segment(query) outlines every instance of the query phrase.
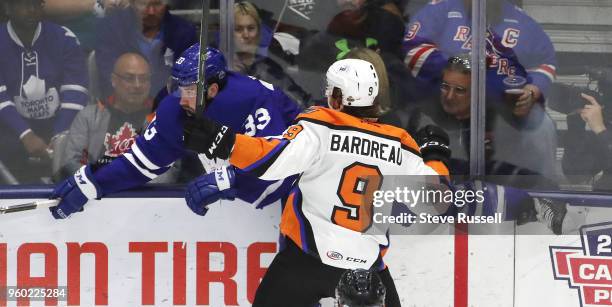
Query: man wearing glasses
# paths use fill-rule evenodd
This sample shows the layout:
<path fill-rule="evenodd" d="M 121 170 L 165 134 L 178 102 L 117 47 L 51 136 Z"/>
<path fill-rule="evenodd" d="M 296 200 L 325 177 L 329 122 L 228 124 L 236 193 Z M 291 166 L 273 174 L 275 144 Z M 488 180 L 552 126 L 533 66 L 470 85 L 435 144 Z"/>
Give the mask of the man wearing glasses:
<path fill-rule="evenodd" d="M 145 122 L 146 115 L 150 112 L 151 102 L 149 98 L 149 92 L 151 84 L 150 79 L 151 75 L 148 63 L 141 55 L 133 53 L 126 53 L 119 57 L 114 66 L 111 81 L 114 93 L 107 98 L 99 101 L 94 105 L 90 105 L 78 114 L 71 126 L 64 151 L 62 156 L 66 157 L 61 169 L 61 178 L 73 173 L 84 164 L 96 164 L 100 166 L 107 164 L 129 149 L 135 138 L 142 129 Z"/>
<path fill-rule="evenodd" d="M 472 189 L 478 186 L 488 188 L 488 193 L 483 204 L 485 215 L 502 207 L 498 204 L 497 197 L 504 200 L 504 217 L 505 221 L 516 220 L 518 225 L 536 220 L 544 224 L 555 234 L 567 233 L 576 229 L 576 216 L 566 219 L 566 205 L 543 198 L 532 198 L 522 189 L 535 187 L 546 188 L 555 187 L 551 175 L 555 173 L 553 156 L 556 148 L 555 128 L 550 117 L 544 116 L 541 125 L 533 131 L 527 132 L 518 130 L 499 117 L 498 109 L 491 105 L 487 105 L 485 131 L 485 172 L 487 182 L 467 181 L 457 185 L 461 181 L 463 175 L 469 175 L 470 126 L 471 106 L 471 63 L 469 54 L 462 54 L 448 59 L 442 71 L 439 102 L 431 102 L 416 110 L 411 114 L 407 131 L 412 134 L 429 125 L 436 125 L 449 134 L 449 147 L 453 153 L 448 167 L 457 189 Z M 474 203 L 465 207 L 474 206 Z"/>
<path fill-rule="evenodd" d="M 167 4 L 168 0 L 130 0 L 130 4 L 127 8 L 111 10 L 104 18 L 98 20 L 96 37 L 95 54 L 97 67 L 99 71 L 100 89 L 103 95 L 109 95 L 111 91 L 111 73 L 112 65 L 120 55 L 129 52 L 141 53 L 149 63 L 151 70 L 151 81 L 150 96 L 153 97 L 164 87 L 169 76 L 174 62 L 182 52 L 197 41 L 197 35 L 195 27 L 186 20 L 169 13 Z"/>
<path fill-rule="evenodd" d="M 501 118 L 501 111 L 493 105 L 487 105 L 485 135 L 485 155 L 487 160 L 486 171 L 487 175 L 543 175 L 529 177 L 543 179 L 534 184 L 547 184 L 555 179 L 555 173 L 554 156 L 556 148 L 556 133 L 554 125 L 550 117 L 544 115 L 538 126 L 529 131 L 517 129 Z M 470 118 L 471 112 L 471 68 L 470 57 L 467 53 L 449 58 L 442 72 L 439 101 L 427 104 L 413 112 L 409 121 L 408 131 L 414 133 L 421 128 L 431 124 L 439 126 L 449 134 L 450 140 L 449 146 L 454 154 L 450 164 L 451 173 L 459 175 L 469 173 Z M 517 182 L 502 182 L 506 184 L 530 184 L 527 180 L 512 180 L 517 176 L 506 176 L 502 178 Z M 540 107 L 534 107 L 535 112 L 544 112 Z M 516 154 L 526 152 L 530 154 Z"/>
<path fill-rule="evenodd" d="M 507 0 L 489 0 L 487 4 L 486 18 L 487 22 L 486 37 L 487 96 L 493 102 L 501 102 L 504 88 L 503 79 L 508 76 L 519 76 L 525 80 L 516 90 L 521 90 L 513 103 L 512 115 L 520 120 L 527 117 L 536 104 L 543 106 L 548 90 L 556 75 L 556 65 L 555 51 L 550 39 L 539 24 L 511 2 Z M 472 0 L 448 0 L 446 1 L 432 1 L 415 14 L 407 26 L 403 44 L 405 66 L 418 80 L 430 85 L 437 85 L 440 79 L 442 70 L 448 57 L 468 52 L 472 49 L 472 33 L 471 17 Z"/>

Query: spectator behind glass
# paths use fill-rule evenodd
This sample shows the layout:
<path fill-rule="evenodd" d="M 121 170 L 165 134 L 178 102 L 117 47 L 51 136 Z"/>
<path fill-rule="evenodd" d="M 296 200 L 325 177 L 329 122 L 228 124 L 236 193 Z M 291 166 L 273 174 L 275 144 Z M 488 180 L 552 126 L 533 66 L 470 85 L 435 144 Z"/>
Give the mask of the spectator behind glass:
<path fill-rule="evenodd" d="M 377 52 L 367 48 L 354 48 L 347 54 L 346 58 L 353 59 L 359 59 L 364 60 L 372 64 L 378 76 L 379 84 L 379 89 L 375 105 L 378 105 L 380 109 L 380 113 L 378 117 L 382 116 L 390 110 L 390 97 L 389 81 L 384 61 Z"/>
<path fill-rule="evenodd" d="M 514 177 L 499 178 L 497 183 L 525 187 L 533 187 L 536 183 L 550 188 L 552 182 L 556 182 L 558 174 L 555 170 L 556 132 L 553 122 L 545 113 L 542 117 L 542 121 L 536 128 L 529 130 L 519 130 L 504 120 L 500 120 L 497 109 L 488 107 L 486 112 L 485 137 L 486 175 L 541 175 L 545 178 L 533 177 L 536 182 Z M 440 84 L 440 95 L 438 100 L 425 104 L 418 108 L 412 113 L 407 131 L 414 132 L 430 124 L 441 127 L 449 134 L 450 142 L 449 146 L 452 152 L 451 174 L 460 175 L 465 175 L 469 174 L 470 127 L 471 105 L 471 71 L 470 56 L 465 54 L 450 58 L 442 72 L 442 80 Z M 538 105 L 533 111 L 544 113 L 543 108 Z"/>
<path fill-rule="evenodd" d="M 151 74 L 148 63 L 141 55 L 133 53 L 126 53 L 118 58 L 114 66 L 111 82 L 114 91 L 112 95 L 94 105 L 89 105 L 79 113 L 72 124 L 64 147 L 62 169 L 62 178 L 72 174 L 83 165 L 88 164 L 100 166 L 106 165 L 123 153 L 129 150 L 135 138 L 142 130 L 145 119 L 151 107 L 149 96 Z"/>
<path fill-rule="evenodd" d="M 107 13 L 114 9 L 127 7 L 129 4 L 129 0 L 45 0 L 45 14 L 52 20 L 58 23 L 66 26 L 73 30 L 81 42 L 84 50 L 89 51 L 94 50 L 95 34 L 95 30 L 96 18 L 101 18 Z"/>
<path fill-rule="evenodd" d="M 234 3 L 234 46 L 235 50 L 234 57 L 234 65 L 231 70 L 242 72 L 247 70 L 255 62 L 258 55 L 258 51 L 261 41 L 262 31 L 271 32 L 262 22 L 256 7 L 249 2 L 242 1 Z M 259 52 L 260 56 L 263 52 Z"/>
<path fill-rule="evenodd" d="M 612 135 L 607 127 L 611 122 L 610 112 L 604 112 L 604 107 L 599 103 L 595 97 L 585 94 L 581 94 L 585 104 L 583 108 L 576 114 L 568 114 L 568 133 L 572 135 L 567 142 L 563 159 L 563 169 L 567 175 L 587 175 L 593 177 L 602 171 L 601 177 L 597 178 L 593 186 L 594 190 L 612 190 Z M 581 125 L 572 123 L 577 115 L 585 122 Z M 586 123 L 589 131 L 584 131 L 584 123 Z M 574 176 L 572 176 L 567 179 L 575 180 Z M 580 130 L 578 131 L 571 131 L 570 129 Z"/>
<path fill-rule="evenodd" d="M 271 30 L 263 24 L 255 6 L 249 2 L 241 1 L 234 4 L 234 47 L 236 51 L 234 54 L 232 70 L 238 72 L 255 77 L 259 79 L 267 82 L 281 89 L 296 102 L 301 105 L 308 105 L 310 97 L 292 78 L 285 73 L 283 67 L 266 56 L 267 52 L 265 49 L 269 45 L 271 38 Z"/>
<path fill-rule="evenodd" d="M 341 9 L 341 12 L 333 18 L 328 26 L 327 31 L 331 34 L 350 39 L 364 41 L 368 39 L 376 41 L 376 45 L 382 52 L 393 54 L 399 57 L 404 28 L 404 24 L 401 12 L 394 2 L 389 0 L 337 0 L 338 5 Z"/>
<path fill-rule="evenodd" d="M 183 51 L 196 42 L 197 35 L 195 27 L 185 20 L 169 13 L 167 7 L 167 0 L 130 0 L 130 8 L 113 10 L 104 18 L 100 19 L 97 26 L 96 41 L 96 63 L 98 68 L 100 81 L 100 89 L 104 96 L 110 95 L 112 91 L 111 84 L 111 70 L 115 62 L 120 55 L 129 52 L 139 53 L 145 56 L 151 67 L 151 85 L 150 96 L 154 96 L 164 87 L 170 74 L 173 63 Z"/>
<path fill-rule="evenodd" d="M 0 139 L 2 143 L 0 158 L 21 182 L 40 182 L 40 178 L 50 175 L 49 155 L 54 147 L 54 142 L 60 134 L 68 129 L 77 112 L 84 108 L 88 100 L 88 77 L 85 64 L 84 55 L 74 34 L 67 28 L 42 20 L 44 2 L 40 0 L 5 0 L 9 22 L 0 25 L 0 100 Z"/>
<path fill-rule="evenodd" d="M 300 67 L 316 71 L 323 70 L 335 61 L 344 58 L 351 48 L 358 47 L 366 47 L 381 51 L 384 59 L 389 55 L 399 58 L 404 26 L 402 18 L 398 8 L 393 3 L 385 1 L 345 0 L 337 0 L 337 4 L 341 11 L 329 23 L 326 30 L 319 33 L 302 41 L 300 48 L 300 54 L 298 62 Z"/>
<path fill-rule="evenodd" d="M 502 80 L 509 75 L 518 75 L 528 78 L 522 94 L 511 112 L 517 117 L 525 117 L 537 101 L 543 104 L 550 85 L 555 77 L 556 64 L 555 53 L 552 43 L 539 24 L 521 10 L 505 0 L 492 0 L 487 2 L 487 21 L 489 25 L 487 29 L 487 97 L 493 101 L 499 103 L 504 89 Z M 448 0 L 446 1 L 433 1 L 418 12 L 407 27 L 403 45 L 404 59 L 407 69 L 416 77 L 430 85 L 421 90 L 434 93 L 447 59 L 452 56 L 465 53 L 471 49 L 471 0 Z"/>
<path fill-rule="evenodd" d="M 315 74 L 310 78 L 299 82 L 309 88 L 320 88 L 323 84 L 316 74 L 323 70 L 335 61 L 344 58 L 351 49 L 358 47 L 366 47 L 378 52 L 384 61 L 391 86 L 390 107 L 396 110 L 421 100 L 424 93 L 415 85 L 416 79 L 407 72 L 401 58 L 401 45 L 404 29 L 403 19 L 399 9 L 393 1 L 382 0 L 356 1 L 347 1 L 339 0 L 335 3 L 342 11 L 336 15 L 325 30 L 301 40 L 299 47 L 299 54 L 296 58 L 300 70 L 299 79 L 311 72 Z"/>

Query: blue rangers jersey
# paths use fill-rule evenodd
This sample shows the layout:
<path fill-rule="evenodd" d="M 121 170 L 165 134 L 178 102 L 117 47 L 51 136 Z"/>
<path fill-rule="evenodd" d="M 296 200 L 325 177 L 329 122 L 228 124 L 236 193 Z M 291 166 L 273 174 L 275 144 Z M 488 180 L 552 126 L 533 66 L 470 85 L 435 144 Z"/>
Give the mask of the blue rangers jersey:
<path fill-rule="evenodd" d="M 29 120 L 37 120 L 55 118 L 54 134 L 67 130 L 77 112 L 84 108 L 88 100 L 88 76 L 83 52 L 75 35 L 68 28 L 47 22 L 39 22 L 30 48 L 25 47 L 15 32 L 10 22 L 0 25 L 0 75 L 0 119 L 9 125 L 20 136 L 24 135 L 29 129 Z"/>
<path fill-rule="evenodd" d="M 554 48 L 549 38 L 535 21 L 519 8 L 503 0 L 502 17 L 500 23 L 487 27 L 487 84 L 489 91 L 494 87 L 500 87 L 502 78 L 510 74 L 526 76 L 529 83 L 536 85 L 545 95 L 556 74 L 556 62 Z M 465 8 L 462 0 L 433 0 L 415 15 L 406 29 L 403 45 L 403 50 L 405 54 L 405 64 L 414 76 L 433 85 L 437 85 L 443 68 L 449 57 L 470 52 L 472 43 L 471 14 Z"/>
<path fill-rule="evenodd" d="M 156 111 L 156 115 L 143 134 L 137 138 L 130 150 L 106 166 L 94 172 L 94 177 L 101 189 L 103 195 L 141 185 L 153 179 L 167 170 L 178 159 L 187 153 L 183 143 L 183 124 L 187 115 L 179 104 L 180 98 L 171 95 L 164 98 Z M 204 112 L 206 116 L 237 131 L 235 132 L 255 136 L 280 135 L 300 111 L 296 103 L 289 98 L 281 91 L 274 89 L 270 84 L 232 72 L 228 72 L 226 84 Z M 252 203 L 256 201 L 262 205 L 268 204 L 282 196 L 282 185 L 288 187 L 291 183 L 263 181 L 237 171 L 236 184 L 239 188 L 238 197 Z"/>

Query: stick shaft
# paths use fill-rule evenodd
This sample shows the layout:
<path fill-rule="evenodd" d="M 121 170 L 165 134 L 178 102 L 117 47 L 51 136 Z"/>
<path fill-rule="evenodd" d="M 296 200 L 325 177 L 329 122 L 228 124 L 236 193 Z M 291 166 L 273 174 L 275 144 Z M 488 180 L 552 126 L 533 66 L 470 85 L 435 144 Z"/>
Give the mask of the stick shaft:
<path fill-rule="evenodd" d="M 203 113 L 205 105 L 206 93 L 204 92 L 206 88 L 205 84 L 206 80 L 205 71 L 206 52 L 206 48 L 208 44 L 208 33 L 209 25 L 208 27 L 209 17 L 209 8 L 210 10 L 209 0 L 202 0 L 202 9 L 200 31 L 200 53 L 198 67 L 197 99 L 196 110 L 196 116 L 199 116 Z"/>
<path fill-rule="evenodd" d="M 46 208 L 57 205 L 59 202 L 58 198 L 53 200 L 49 200 L 37 201 L 27 203 L 12 205 L 4 206 L 0 206 L 0 215 L 4 214 L 34 210 L 40 208 Z"/>

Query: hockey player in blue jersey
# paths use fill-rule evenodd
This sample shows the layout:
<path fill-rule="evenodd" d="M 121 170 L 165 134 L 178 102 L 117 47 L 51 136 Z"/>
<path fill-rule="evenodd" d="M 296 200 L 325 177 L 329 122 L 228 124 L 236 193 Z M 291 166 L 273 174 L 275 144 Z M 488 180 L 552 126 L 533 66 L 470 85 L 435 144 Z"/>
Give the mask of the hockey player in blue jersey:
<path fill-rule="evenodd" d="M 176 62 L 173 68 L 170 95 L 163 99 L 156 111 L 156 115 L 143 134 L 136 139 L 129 152 L 125 153 L 110 164 L 99 169 L 94 169 L 90 166 L 84 166 L 72 176 L 56 187 L 51 198 L 61 198 L 60 204 L 50 210 L 55 218 L 64 218 L 81 209 L 89 199 L 97 199 L 116 191 L 123 190 L 144 184 L 167 170 L 173 162 L 187 153 L 184 140 L 184 125 L 190 117 L 194 116 L 197 73 L 199 54 L 199 43 L 187 49 Z M 218 50 L 210 47 L 206 51 L 207 104 L 203 114 L 248 135 L 259 136 L 280 134 L 299 112 L 298 106 L 281 91 L 274 89 L 271 85 L 252 78 L 228 71 L 225 59 Z M 246 180 L 237 196 L 249 202 L 257 200 L 261 194 L 253 193 L 252 189 L 261 191 L 262 187 L 256 184 L 250 189 L 250 178 L 240 177 Z M 226 198 L 236 196 L 235 191 L 224 191 Z M 211 174 L 206 180 L 215 180 Z"/>
<path fill-rule="evenodd" d="M 505 0 L 487 1 L 487 18 L 488 24 L 486 38 L 487 68 L 487 98 L 498 98 L 492 95 L 500 95 L 503 78 L 509 75 L 519 75 L 527 78 L 527 83 L 523 89 L 524 93 L 518 100 L 518 107 L 512 112 L 517 116 L 521 117 L 527 114 L 535 102 L 543 102 L 549 87 L 555 77 L 556 71 L 555 51 L 549 38 L 538 24 L 522 10 Z M 442 70 L 450 57 L 469 52 L 472 44 L 471 13 L 471 1 L 459 0 L 432 0 L 412 18 L 410 24 L 407 26 L 403 44 L 404 60 L 407 67 L 414 76 L 434 87 L 439 84 Z"/>
<path fill-rule="evenodd" d="M 43 20 L 43 0 L 4 0 L 10 20 L 0 26 L 0 92 L 0 138 L 3 142 L 3 149 L 0 153 L 0 158 L 10 167 L 15 167 L 14 172 L 19 178 L 26 173 L 33 176 L 24 176 L 24 180 L 32 180 L 43 175 L 50 175 L 50 168 L 45 171 L 35 167 L 26 167 L 28 157 L 47 157 L 52 144 L 59 134 L 68 129 L 77 112 L 85 107 L 89 99 L 87 87 L 88 79 L 84 55 L 77 38 L 68 28 Z"/>

